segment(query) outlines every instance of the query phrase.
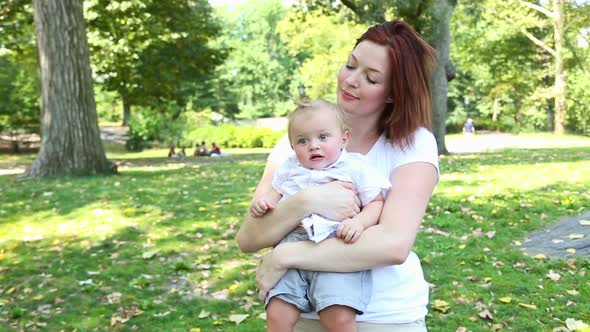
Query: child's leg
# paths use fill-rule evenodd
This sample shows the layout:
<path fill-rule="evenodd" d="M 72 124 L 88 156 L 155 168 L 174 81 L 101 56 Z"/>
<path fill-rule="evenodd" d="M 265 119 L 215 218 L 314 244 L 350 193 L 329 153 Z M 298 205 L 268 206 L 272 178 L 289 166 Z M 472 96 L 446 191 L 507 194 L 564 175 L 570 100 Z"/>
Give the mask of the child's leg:
<path fill-rule="evenodd" d="M 321 325 L 325 328 L 327 332 L 334 332 L 338 331 L 347 332 L 356 332 L 356 310 L 350 307 L 341 305 L 333 305 L 324 309 L 319 312 L 320 319 Z"/>
<path fill-rule="evenodd" d="M 266 308 L 267 320 L 267 331 L 271 332 L 274 331 L 293 331 L 294 326 L 300 315 L 300 310 L 294 305 L 273 296 L 270 300 Z"/>

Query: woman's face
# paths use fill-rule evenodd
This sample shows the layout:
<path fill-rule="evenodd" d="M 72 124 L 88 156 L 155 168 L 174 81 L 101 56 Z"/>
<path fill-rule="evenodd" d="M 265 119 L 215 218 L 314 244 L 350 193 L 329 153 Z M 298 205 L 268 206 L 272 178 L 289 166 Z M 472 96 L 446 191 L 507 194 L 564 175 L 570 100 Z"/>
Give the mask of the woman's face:
<path fill-rule="evenodd" d="M 391 88 L 391 64 L 389 58 L 387 47 L 368 41 L 363 41 L 357 45 L 350 55 L 346 63 L 338 73 L 337 104 L 347 113 L 353 115 L 379 115 L 383 110 L 386 103 L 391 102 L 391 98 L 389 93 Z"/>

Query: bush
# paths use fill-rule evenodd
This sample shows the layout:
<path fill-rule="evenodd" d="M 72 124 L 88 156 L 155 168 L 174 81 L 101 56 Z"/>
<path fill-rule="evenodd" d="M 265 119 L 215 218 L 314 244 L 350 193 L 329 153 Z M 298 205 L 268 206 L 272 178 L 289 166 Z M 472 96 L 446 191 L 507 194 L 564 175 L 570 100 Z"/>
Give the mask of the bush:
<path fill-rule="evenodd" d="M 494 121 L 490 119 L 474 119 L 474 123 L 475 125 L 476 131 L 493 131 L 506 132 L 510 132 L 514 131 L 515 127 L 513 121 L 504 118 L 500 118 L 500 120 Z"/>
<path fill-rule="evenodd" d="M 590 74 L 579 71 L 573 71 L 568 77 L 569 89 L 567 99 L 567 103 L 566 126 L 569 132 L 590 136 L 590 107 L 587 101 L 590 100 Z"/>
<path fill-rule="evenodd" d="M 184 138 L 190 141 L 193 145 L 204 140 L 209 144 L 214 142 L 222 147 L 231 148 L 272 148 L 280 138 L 285 134 L 284 131 L 276 132 L 268 128 L 257 128 L 250 126 L 237 126 L 233 124 L 224 124 L 219 126 L 209 125 L 196 128 Z"/>

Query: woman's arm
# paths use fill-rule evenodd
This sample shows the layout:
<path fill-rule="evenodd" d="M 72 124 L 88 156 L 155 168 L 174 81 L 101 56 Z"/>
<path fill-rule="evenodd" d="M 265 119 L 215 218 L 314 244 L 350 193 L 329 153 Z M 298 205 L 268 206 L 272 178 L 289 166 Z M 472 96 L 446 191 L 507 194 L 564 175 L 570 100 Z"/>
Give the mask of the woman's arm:
<path fill-rule="evenodd" d="M 301 220 L 313 213 L 317 213 L 334 220 L 342 220 L 356 215 L 360 210 L 360 202 L 352 185 L 353 184 L 336 181 L 324 185 L 306 189 L 278 203 L 275 208 L 259 218 L 255 218 L 247 213 L 236 237 L 239 248 L 244 252 L 252 252 L 275 245 L 287 234 L 300 224 Z M 255 199 L 262 196 L 272 188 L 272 177 L 280 165 L 269 162 L 266 166 L 261 179 L 254 195 Z"/>
<path fill-rule="evenodd" d="M 261 291 L 261 295 L 273 287 L 288 268 L 295 268 L 316 271 L 347 272 L 364 270 L 379 266 L 402 264 L 410 253 L 426 208 L 438 179 L 437 169 L 431 163 L 417 162 L 400 166 L 392 173 L 390 180 L 393 185 L 386 199 L 378 225 L 367 228 L 355 243 L 347 244 L 338 239 L 329 239 L 316 244 L 309 241 L 286 243 L 282 244 L 265 257 L 263 263 L 259 268 L 257 275 L 258 286 Z"/>

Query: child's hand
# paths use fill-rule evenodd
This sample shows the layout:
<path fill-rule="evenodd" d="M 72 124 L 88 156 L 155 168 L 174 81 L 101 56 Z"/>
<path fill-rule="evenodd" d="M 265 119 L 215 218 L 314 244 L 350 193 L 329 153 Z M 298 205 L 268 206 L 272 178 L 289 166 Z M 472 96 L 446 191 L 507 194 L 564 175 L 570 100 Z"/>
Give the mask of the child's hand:
<path fill-rule="evenodd" d="M 274 206 L 265 198 L 259 198 L 261 199 L 254 200 L 251 204 L 249 211 L 250 215 L 255 218 L 263 216 L 267 211 L 274 208 Z"/>
<path fill-rule="evenodd" d="M 346 219 L 342 221 L 337 230 L 337 237 L 342 239 L 346 243 L 354 243 L 360 236 L 364 230 L 364 226 L 359 220 L 353 219 Z"/>

